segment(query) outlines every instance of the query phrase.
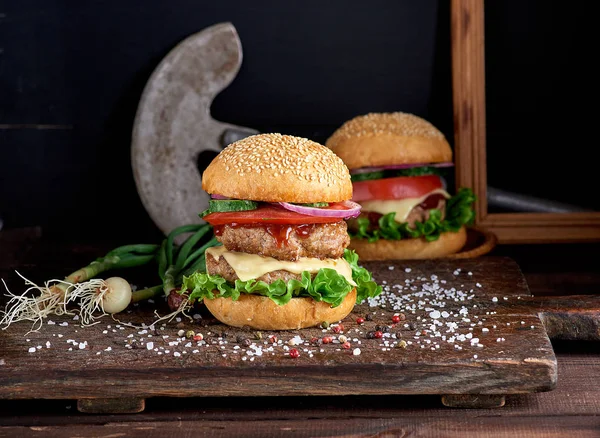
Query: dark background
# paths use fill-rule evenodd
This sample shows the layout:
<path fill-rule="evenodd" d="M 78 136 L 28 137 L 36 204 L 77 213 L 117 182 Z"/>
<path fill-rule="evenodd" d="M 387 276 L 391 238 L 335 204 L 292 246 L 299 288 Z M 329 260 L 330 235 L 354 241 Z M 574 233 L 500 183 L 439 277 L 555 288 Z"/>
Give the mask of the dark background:
<path fill-rule="evenodd" d="M 485 1 L 486 63 L 487 154 L 488 185 L 495 187 L 558 201 L 600 212 L 600 198 L 594 194 L 598 179 L 597 149 L 599 145 L 597 104 L 598 98 L 598 21 L 591 3 L 583 1 L 562 2 L 538 0 Z"/>
<path fill-rule="evenodd" d="M 295 2 L 226 0 L 222 1 L 96 1 L 74 2 L 42 0 L 0 1 L 0 214 L 6 228 L 41 225 L 45 234 L 75 238 L 126 238 L 132 241 L 159 234 L 137 196 L 130 163 L 131 128 L 141 92 L 154 67 L 180 40 L 218 22 L 229 21 L 235 25 L 242 41 L 244 61 L 235 82 L 215 100 L 212 110 L 214 118 L 264 131 L 276 131 L 304 136 L 322 142 L 346 119 L 372 111 L 407 111 L 429 119 L 453 142 L 450 42 L 450 10 L 448 1 L 299 1 Z M 582 155 L 583 148 L 598 142 L 590 128 L 592 113 L 581 106 L 591 94 L 597 71 L 592 68 L 594 18 L 583 1 L 567 10 L 543 1 L 486 2 L 490 185 L 573 203 L 598 205 L 598 200 L 582 194 L 595 177 L 595 163 Z"/>

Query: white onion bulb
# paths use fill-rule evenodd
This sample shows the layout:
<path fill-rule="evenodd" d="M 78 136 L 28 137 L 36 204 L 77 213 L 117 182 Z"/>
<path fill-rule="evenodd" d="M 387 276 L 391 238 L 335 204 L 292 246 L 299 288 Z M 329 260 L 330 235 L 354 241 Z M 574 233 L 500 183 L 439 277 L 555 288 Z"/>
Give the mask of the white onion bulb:
<path fill-rule="evenodd" d="M 107 292 L 102 299 L 101 306 L 104 312 L 112 314 L 121 312 L 121 311 L 125 310 L 130 303 L 132 298 L 132 290 L 128 281 L 120 277 L 111 277 L 105 280 L 104 280 L 108 288 Z"/>

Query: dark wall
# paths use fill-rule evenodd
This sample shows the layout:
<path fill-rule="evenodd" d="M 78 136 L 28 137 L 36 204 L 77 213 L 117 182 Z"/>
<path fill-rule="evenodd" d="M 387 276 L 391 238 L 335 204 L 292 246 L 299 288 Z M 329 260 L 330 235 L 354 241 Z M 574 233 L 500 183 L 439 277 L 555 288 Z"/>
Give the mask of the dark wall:
<path fill-rule="evenodd" d="M 598 78 L 600 72 L 596 58 L 598 51 L 598 22 L 593 2 L 575 1 L 565 3 L 545 0 L 486 1 L 486 87 L 488 184 L 494 187 L 567 203 L 583 208 L 600 211 L 600 197 L 595 195 L 598 174 L 597 153 L 598 144 L 597 125 Z"/>
<path fill-rule="evenodd" d="M 240 73 L 232 85 L 216 98 L 212 110 L 214 118 L 265 131 L 276 131 L 305 136 L 321 142 L 346 119 L 371 111 L 409 111 L 427 118 L 452 138 L 452 118 L 449 37 L 449 8 L 446 1 L 330 1 L 200 1 L 194 0 L 92 1 L 78 2 L 21 0 L 6 2 L 0 7 L 0 214 L 7 227 L 42 225 L 45 233 L 76 236 L 142 236 L 157 232 L 137 196 L 129 159 L 132 124 L 140 94 L 155 65 L 182 39 L 213 24 L 229 20 L 236 26 L 242 42 L 244 59 Z"/>
<path fill-rule="evenodd" d="M 182 39 L 215 23 L 229 21 L 236 26 L 243 45 L 244 61 L 237 79 L 213 103 L 214 118 L 264 131 L 276 131 L 305 136 L 321 142 L 346 119 L 371 111 L 408 111 L 426 118 L 439 127 L 453 144 L 449 1 L 380 0 L 364 1 L 248 1 L 148 0 L 116 1 L 0 0 L 0 214 L 6 227 L 42 225 L 46 234 L 80 237 L 128 237 L 133 240 L 157 232 L 139 200 L 132 175 L 129 156 L 132 124 L 142 90 L 155 65 Z M 585 150 L 596 145 L 594 111 L 585 109 L 586 104 L 595 105 L 597 70 L 594 66 L 596 20 L 587 2 L 571 2 L 568 8 L 556 2 L 512 0 L 486 3 L 486 59 L 488 87 L 488 148 L 490 185 L 563 201 L 572 201 L 598 208 L 598 199 L 585 190 L 595 186 L 596 163 Z"/>

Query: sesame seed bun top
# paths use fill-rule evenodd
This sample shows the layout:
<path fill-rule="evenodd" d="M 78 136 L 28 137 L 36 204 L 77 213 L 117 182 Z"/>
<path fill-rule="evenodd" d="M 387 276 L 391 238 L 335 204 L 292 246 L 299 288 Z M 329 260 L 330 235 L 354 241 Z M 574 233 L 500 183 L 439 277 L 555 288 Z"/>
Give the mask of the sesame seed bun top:
<path fill-rule="evenodd" d="M 202 175 L 202 187 L 208 194 L 217 194 L 236 199 L 243 199 L 270 202 L 310 203 L 317 202 L 340 202 L 352 198 L 352 187 L 348 169 L 341 159 L 325 146 L 304 138 L 276 133 L 251 136 L 230 144 L 213 160 Z"/>
<path fill-rule="evenodd" d="M 415 115 L 401 112 L 392 113 L 371 113 L 356 117 L 344 123 L 340 128 L 335 131 L 325 144 L 342 159 L 350 169 L 402 164 L 446 162 L 452 161 L 452 151 L 443 134 L 429 122 Z"/>

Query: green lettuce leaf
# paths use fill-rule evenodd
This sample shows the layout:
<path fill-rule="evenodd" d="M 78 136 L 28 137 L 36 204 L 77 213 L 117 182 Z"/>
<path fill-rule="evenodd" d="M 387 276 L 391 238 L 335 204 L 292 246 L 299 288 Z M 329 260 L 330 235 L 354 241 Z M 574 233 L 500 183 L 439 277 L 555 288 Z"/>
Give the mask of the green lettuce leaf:
<path fill-rule="evenodd" d="M 353 238 L 367 239 L 371 243 L 380 239 L 393 240 L 400 240 L 406 238 L 414 238 L 423 237 L 428 241 L 433 241 L 438 239 L 441 233 L 450 231 L 455 233 L 464 225 L 471 225 L 474 220 L 475 214 L 472 206 L 476 198 L 472 190 L 467 188 L 462 188 L 446 202 L 446 217 L 442 220 L 441 212 L 436 209 L 430 210 L 430 218 L 424 222 L 416 222 L 414 228 L 409 228 L 408 222 L 401 223 L 395 222 L 395 213 L 389 213 L 381 217 L 378 222 L 379 227 L 371 230 L 368 218 L 357 218 L 358 230 L 349 234 Z"/>
<path fill-rule="evenodd" d="M 356 283 L 357 295 L 356 303 L 359 304 L 368 298 L 372 298 L 378 296 L 382 291 L 382 287 L 372 280 L 372 274 L 366 269 L 358 265 L 359 257 L 354 250 L 350 250 L 346 249 L 344 253 L 344 257 L 351 267 L 352 271 L 352 277 L 355 283 Z"/>
<path fill-rule="evenodd" d="M 237 301 L 242 293 L 262 295 L 271 299 L 280 306 L 287 303 L 294 297 L 310 297 L 317 301 L 323 301 L 334 307 L 339 306 L 353 287 L 345 278 L 332 269 L 328 268 L 322 268 L 313 279 L 308 271 L 304 271 L 301 276 L 301 280 L 290 280 L 286 282 L 280 279 L 270 284 L 261 281 L 251 280 L 246 281 L 236 280 L 234 285 L 228 284 L 225 279 L 220 276 L 199 272 L 194 273 L 189 276 L 184 276 L 181 291 L 189 291 L 189 299 L 199 299 L 230 298 Z M 358 265 L 358 255 L 353 251 L 346 249 L 344 255 L 351 267 L 353 280 L 357 285 L 357 304 L 369 297 L 375 297 L 381 293 L 382 288 L 373 281 L 370 273 Z"/>

